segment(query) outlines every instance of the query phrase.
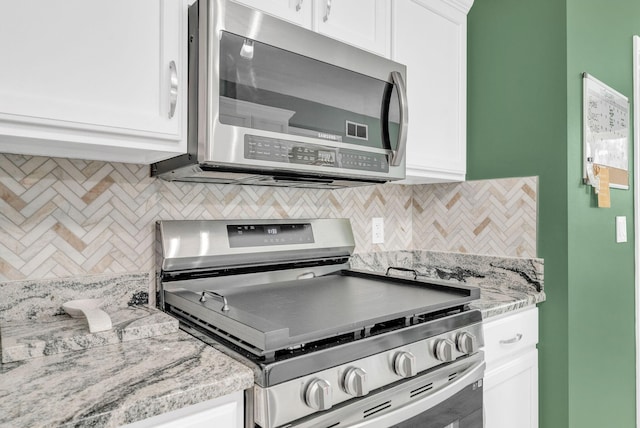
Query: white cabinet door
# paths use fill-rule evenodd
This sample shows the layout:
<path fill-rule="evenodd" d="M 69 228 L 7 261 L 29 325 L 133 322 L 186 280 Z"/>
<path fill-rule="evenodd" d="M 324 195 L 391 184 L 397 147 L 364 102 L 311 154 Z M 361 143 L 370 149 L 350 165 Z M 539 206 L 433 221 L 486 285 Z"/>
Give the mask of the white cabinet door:
<path fill-rule="evenodd" d="M 486 373 L 484 379 L 484 400 L 485 428 L 538 428 L 538 383 L 537 350 L 534 349 Z"/>
<path fill-rule="evenodd" d="M 124 426 L 128 428 L 209 428 L 215 427 L 226 428 L 240 428 L 244 427 L 244 417 L 243 392 L 239 391 L 231 394 L 184 408 L 150 418 Z"/>
<path fill-rule="evenodd" d="M 391 8 L 388 0 L 315 0 L 315 13 L 316 31 L 320 33 L 370 51 L 389 58 L 390 44 L 390 24 Z"/>
<path fill-rule="evenodd" d="M 373 52 L 389 58 L 390 48 L 390 31 L 391 7 L 388 0 L 233 0 L 251 7 L 333 38 Z"/>
<path fill-rule="evenodd" d="M 161 158 L 167 158 L 186 151 L 186 94 L 187 6 L 184 0 L 32 0 L 27 2 L 9 1 L 0 3 L 0 55 L 3 65 L 0 74 L 0 151 L 15 153 L 148 163 Z"/>
<path fill-rule="evenodd" d="M 485 358 L 487 366 L 484 379 L 484 407 L 486 428 L 538 428 L 538 371 L 537 360 L 538 324 L 538 310 L 534 307 L 522 311 L 484 321 Z"/>
<path fill-rule="evenodd" d="M 468 8 L 460 6 L 466 1 L 452 2 L 445 0 L 393 0 L 392 59 L 407 66 L 407 85 L 409 109 L 409 122 L 406 164 L 408 183 L 423 183 L 445 181 L 461 181 L 465 179 L 466 169 L 466 52 L 467 48 L 466 19 Z"/>
<path fill-rule="evenodd" d="M 293 23 L 304 27 L 310 29 L 312 28 L 312 0 L 233 0 L 239 3 L 245 4 L 250 7 L 267 13 Z"/>

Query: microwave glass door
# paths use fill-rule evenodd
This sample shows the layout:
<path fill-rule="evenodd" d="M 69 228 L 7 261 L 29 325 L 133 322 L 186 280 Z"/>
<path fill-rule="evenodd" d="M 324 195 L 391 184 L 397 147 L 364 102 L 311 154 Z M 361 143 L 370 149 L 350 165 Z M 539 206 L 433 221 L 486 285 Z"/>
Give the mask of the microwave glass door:
<path fill-rule="evenodd" d="M 393 84 L 278 48 L 223 31 L 220 40 L 220 82 L 219 121 L 224 124 L 322 139 L 352 144 L 362 148 L 391 149 L 397 147 L 400 119 L 398 94 Z"/>

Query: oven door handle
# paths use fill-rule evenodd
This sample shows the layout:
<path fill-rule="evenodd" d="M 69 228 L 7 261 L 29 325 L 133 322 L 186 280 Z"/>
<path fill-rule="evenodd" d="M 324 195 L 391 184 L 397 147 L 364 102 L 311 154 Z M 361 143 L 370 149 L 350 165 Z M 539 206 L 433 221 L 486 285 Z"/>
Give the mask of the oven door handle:
<path fill-rule="evenodd" d="M 485 361 L 480 361 L 467 369 L 464 374 L 442 389 L 420 400 L 413 402 L 401 407 L 394 411 L 347 426 L 349 428 L 386 428 L 410 419 L 429 409 L 430 409 L 445 401 L 475 382 L 483 378 L 485 367 Z"/>

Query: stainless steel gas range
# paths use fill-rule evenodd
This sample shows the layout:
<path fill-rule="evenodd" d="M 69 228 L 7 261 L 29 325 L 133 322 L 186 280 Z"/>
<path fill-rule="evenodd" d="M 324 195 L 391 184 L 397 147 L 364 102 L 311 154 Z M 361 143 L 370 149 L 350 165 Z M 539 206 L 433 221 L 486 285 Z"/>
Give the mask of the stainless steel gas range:
<path fill-rule="evenodd" d="M 482 321 L 480 311 L 468 310 L 468 303 L 480 297 L 478 288 L 441 281 L 419 281 L 415 272 L 392 268 L 384 275 L 349 269 L 349 259 L 355 246 L 350 222 L 344 219 L 290 220 L 254 220 L 162 221 L 157 223 L 159 305 L 178 318 L 184 330 L 239 359 L 255 369 L 255 387 L 245 393 L 246 427 L 397 427 L 478 428 L 483 426 L 482 401 L 482 379 L 484 372 Z"/>

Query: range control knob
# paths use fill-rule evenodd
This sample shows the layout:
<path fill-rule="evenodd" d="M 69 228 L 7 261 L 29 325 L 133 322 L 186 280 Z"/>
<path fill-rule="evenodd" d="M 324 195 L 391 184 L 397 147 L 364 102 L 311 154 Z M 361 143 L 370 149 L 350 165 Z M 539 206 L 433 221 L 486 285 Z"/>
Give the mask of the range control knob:
<path fill-rule="evenodd" d="M 397 353 L 394 359 L 394 370 L 396 374 L 404 378 L 415 376 L 417 373 L 417 369 L 416 358 L 411 352 L 407 351 L 402 351 Z"/>
<path fill-rule="evenodd" d="M 326 410 L 332 407 L 332 391 L 330 383 L 323 379 L 313 379 L 308 385 L 305 390 L 304 398 L 307 405 L 308 406 L 316 410 Z"/>
<path fill-rule="evenodd" d="M 456 337 L 456 341 L 457 349 L 461 352 L 466 354 L 475 353 L 478 349 L 478 342 L 476 336 L 468 332 L 460 332 Z"/>
<path fill-rule="evenodd" d="M 455 345 L 452 340 L 446 339 L 441 339 L 436 342 L 435 349 L 435 355 L 438 360 L 445 362 L 450 362 L 454 360 L 454 353 Z"/>
<path fill-rule="evenodd" d="M 343 380 L 343 388 L 345 392 L 353 396 L 358 397 L 366 395 L 369 393 L 369 388 L 367 384 L 367 374 L 364 369 L 352 367 L 347 370 L 344 375 Z"/>

